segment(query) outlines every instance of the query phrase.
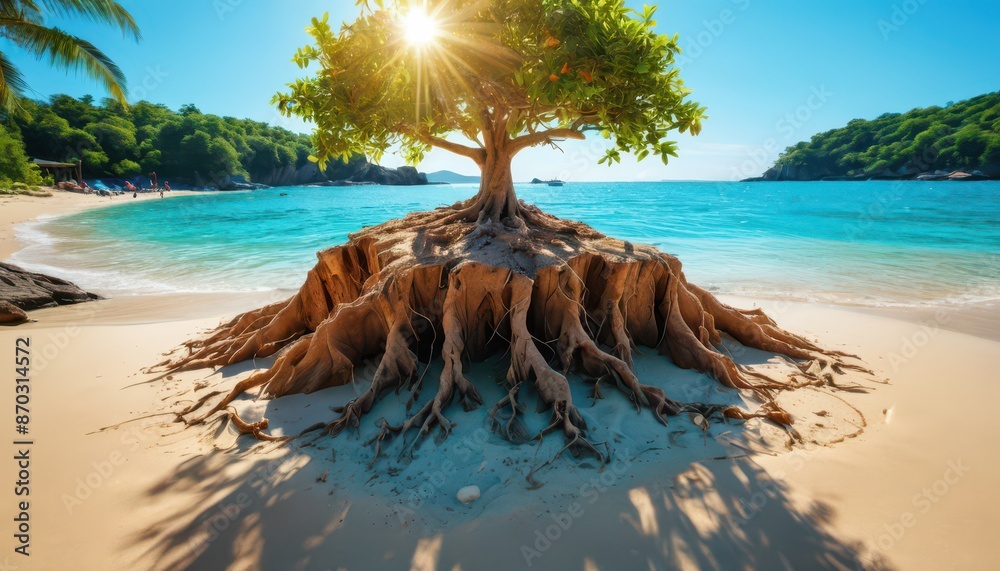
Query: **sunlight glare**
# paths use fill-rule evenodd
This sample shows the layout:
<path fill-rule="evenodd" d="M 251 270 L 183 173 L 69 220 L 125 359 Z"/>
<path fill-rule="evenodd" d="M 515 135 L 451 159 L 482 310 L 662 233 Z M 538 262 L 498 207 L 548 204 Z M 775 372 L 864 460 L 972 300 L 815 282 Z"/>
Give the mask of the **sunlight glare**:
<path fill-rule="evenodd" d="M 422 9 L 416 8 L 404 16 L 403 23 L 404 32 L 408 43 L 417 46 L 423 46 L 432 42 L 438 34 L 438 23 Z"/>

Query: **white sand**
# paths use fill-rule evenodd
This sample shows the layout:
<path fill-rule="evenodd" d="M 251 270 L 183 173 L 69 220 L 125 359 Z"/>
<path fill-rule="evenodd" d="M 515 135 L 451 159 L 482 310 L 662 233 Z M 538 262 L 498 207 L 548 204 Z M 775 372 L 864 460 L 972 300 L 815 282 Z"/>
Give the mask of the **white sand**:
<path fill-rule="evenodd" d="M 560 435 L 546 439 L 540 448 L 508 446 L 486 430 L 484 409 L 467 414 L 455 405 L 456 432 L 439 447 L 428 438 L 408 465 L 398 465 L 399 441 L 387 444 L 387 457 L 368 470 L 373 451 L 364 444 L 380 414 L 399 421 L 403 398 L 389 395 L 362 426 L 362 440 L 346 435 L 283 448 L 236 439 L 215 426 L 179 431 L 179 424 L 164 429 L 157 418 L 94 434 L 97 429 L 157 410 L 202 377 L 229 387 L 246 373 L 186 374 L 168 382 L 122 387 L 150 378 L 137 371 L 216 319 L 267 300 L 250 297 L 223 304 L 216 298 L 152 298 L 142 311 L 134 298 L 37 312 L 38 324 L 0 331 L 0 346 L 12 347 L 16 336 L 31 335 L 36 358 L 33 385 L 33 530 L 31 568 L 147 568 L 186 565 L 199 569 L 370 569 L 467 569 L 524 568 L 573 569 L 782 567 L 855 568 L 862 562 L 909 569 L 994 568 L 1000 559 L 988 541 L 993 529 L 997 462 L 990 417 L 970 410 L 970 403 L 991 402 L 998 396 L 990 357 L 997 355 L 998 343 L 942 330 L 930 333 L 907 322 L 814 305 L 782 304 L 774 310 L 781 325 L 814 335 L 828 345 L 855 350 L 894 381 L 867 394 L 840 394 L 866 414 L 870 425 L 862 436 L 827 448 L 749 457 L 725 440 L 755 429 L 713 424 L 707 438 L 686 418 L 661 428 L 608 387 L 606 400 L 589 409 L 583 387 L 576 393 L 596 437 L 606 438 L 620 455 L 601 472 L 590 459 L 561 461 L 539 473 L 540 488 L 530 489 L 524 475 L 559 450 Z M 328 406 L 344 403 L 363 387 L 347 387 L 277 400 L 238 403 L 249 420 L 264 412 L 279 434 L 335 417 Z M 646 378 L 662 378 L 681 399 L 704 396 L 723 403 L 735 398 L 705 380 L 647 355 L 638 363 Z M 486 363 L 474 369 L 487 401 L 497 398 Z M 464 506 L 455 498 L 459 487 L 479 485 L 483 497 Z M 180 307 L 199 309 L 206 318 L 171 321 Z M 546 420 L 530 404 L 527 416 L 533 427 Z M 946 474 L 950 464 L 970 467 L 963 475 Z M 541 540 L 536 531 L 560 536 L 556 541 Z M 927 501 L 914 499 L 925 487 L 931 491 Z M 433 393 L 433 371 L 422 398 Z M 802 415 L 809 401 L 791 407 Z M 909 358 L 905 339 L 917 349 Z"/>

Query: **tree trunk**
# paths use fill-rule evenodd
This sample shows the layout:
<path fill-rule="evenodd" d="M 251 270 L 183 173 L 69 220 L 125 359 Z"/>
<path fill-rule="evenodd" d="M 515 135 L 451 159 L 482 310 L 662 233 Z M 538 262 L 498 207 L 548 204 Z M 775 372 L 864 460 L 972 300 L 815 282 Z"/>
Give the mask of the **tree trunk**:
<path fill-rule="evenodd" d="M 478 221 L 506 222 L 510 225 L 520 226 L 515 221 L 520 220 L 518 201 L 514 189 L 511 169 L 512 155 L 502 151 L 488 153 L 486 159 L 481 168 L 482 175 L 479 192 L 473 200 L 472 207 L 479 211 Z"/>

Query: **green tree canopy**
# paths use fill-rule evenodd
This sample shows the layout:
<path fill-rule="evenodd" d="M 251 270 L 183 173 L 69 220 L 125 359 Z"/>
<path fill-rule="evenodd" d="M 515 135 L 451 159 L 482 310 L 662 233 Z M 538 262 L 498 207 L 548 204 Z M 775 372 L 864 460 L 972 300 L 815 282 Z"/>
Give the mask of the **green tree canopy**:
<path fill-rule="evenodd" d="M 81 159 L 85 178 L 117 177 L 124 178 L 155 171 L 164 177 L 191 183 L 212 183 L 230 175 L 248 176 L 253 180 L 265 180 L 287 168 L 297 169 L 307 164 L 313 150 L 310 137 L 256 121 L 211 115 L 189 110 L 187 116 L 144 100 L 127 108 L 115 99 L 106 99 L 98 106 L 90 96 L 78 99 L 65 95 L 55 95 L 46 103 L 26 100 L 21 103 L 23 114 L 8 120 L 8 129 L 23 142 L 29 157 L 69 162 Z M 354 173 L 336 171 L 335 175 L 343 179 Z M 18 161 L 27 161 L 18 154 Z"/>
<path fill-rule="evenodd" d="M 495 169 L 509 173 L 510 158 L 525 148 L 569 138 L 582 139 L 586 131 L 597 132 L 614 143 L 601 162 L 619 161 L 621 152 L 635 153 L 640 160 L 653 153 L 666 162 L 677 150 L 666 138 L 671 130 L 698 134 L 705 109 L 691 101 L 673 63 L 678 50 L 677 38 L 655 33 L 654 6 L 635 13 L 621 0 L 584 1 L 580 0 L 416 0 L 376 1 L 372 7 L 364 0 L 358 20 L 335 29 L 324 15 L 306 29 L 316 43 L 298 50 L 294 59 L 302 69 L 317 64 L 317 74 L 288 85 L 290 90 L 273 98 L 281 113 L 314 122 L 318 161 L 364 154 L 377 160 L 390 148 L 398 145 L 408 162 L 417 164 L 431 147 L 438 147 L 474 160 L 484 171 L 484 181 L 490 180 Z M 496 182 L 506 188 L 507 179 Z"/>
<path fill-rule="evenodd" d="M 788 148 L 777 161 L 776 167 L 787 165 L 806 168 L 814 177 L 866 174 L 873 175 L 888 169 L 913 174 L 924 171 L 986 168 L 995 169 L 1000 168 L 1000 139 L 1000 93 L 991 93 L 943 107 L 918 108 L 904 114 L 887 113 L 871 121 L 856 119 L 844 127 L 815 135 L 809 142 L 802 142 Z"/>
<path fill-rule="evenodd" d="M 11 182 L 21 182 L 29 184 L 38 184 L 42 181 L 37 167 L 29 163 L 25 154 L 24 145 L 16 131 L 8 130 L 0 123 L 0 182 L 0 188 L 4 188 Z"/>

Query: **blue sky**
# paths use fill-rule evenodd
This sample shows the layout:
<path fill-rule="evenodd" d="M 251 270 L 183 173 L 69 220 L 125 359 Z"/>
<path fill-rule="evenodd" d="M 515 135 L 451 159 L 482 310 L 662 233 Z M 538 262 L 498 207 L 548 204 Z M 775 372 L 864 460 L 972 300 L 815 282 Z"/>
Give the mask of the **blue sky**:
<path fill-rule="evenodd" d="M 761 174 L 785 147 L 856 118 L 873 118 L 885 112 L 947 103 L 1000 89 L 1000 37 L 995 27 L 1000 18 L 1000 2 L 985 0 L 666 0 L 659 2 L 658 29 L 665 33 L 679 33 L 685 52 L 681 57 L 682 75 L 710 116 L 700 137 L 679 136 L 680 157 L 666 167 L 655 158 L 638 163 L 627 158 L 613 168 L 595 165 L 606 144 L 602 139 L 565 143 L 564 152 L 538 148 L 521 153 L 514 165 L 516 180 L 557 177 L 569 180 L 728 180 Z M 328 11 L 335 20 L 353 19 L 358 12 L 352 0 L 122 0 L 138 21 L 145 37 L 139 45 L 123 39 L 116 31 L 76 21 L 55 23 L 95 43 L 118 62 L 128 76 L 133 99 L 143 98 L 175 108 L 192 102 L 205 112 L 251 118 L 305 132 L 308 126 L 281 118 L 268 103 L 274 93 L 303 73 L 289 60 L 296 49 L 309 41 L 303 30 L 312 16 Z M 36 98 L 56 93 L 105 95 L 92 81 L 55 71 L 13 51 L 9 52 L 30 79 Z M 425 171 L 446 169 L 474 175 L 472 162 L 435 150 L 420 168 Z M 403 162 L 390 155 L 382 162 L 393 167 Z"/>

